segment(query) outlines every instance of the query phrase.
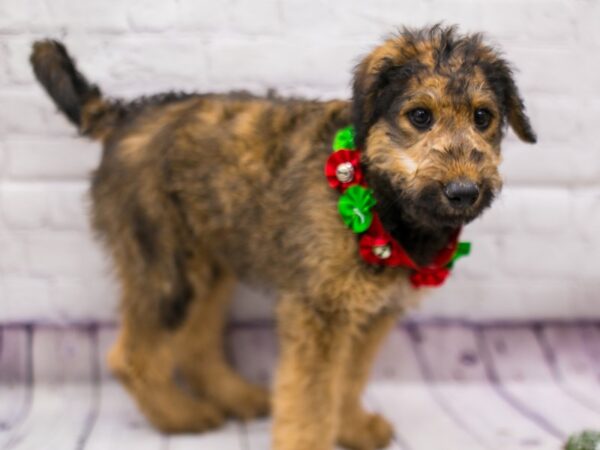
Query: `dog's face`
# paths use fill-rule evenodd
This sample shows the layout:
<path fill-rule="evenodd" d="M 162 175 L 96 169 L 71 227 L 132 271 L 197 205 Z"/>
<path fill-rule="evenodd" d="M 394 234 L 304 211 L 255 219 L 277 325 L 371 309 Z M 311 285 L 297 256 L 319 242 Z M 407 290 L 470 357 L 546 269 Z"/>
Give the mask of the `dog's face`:
<path fill-rule="evenodd" d="M 473 220 L 490 204 L 502 185 L 498 170 L 501 159 L 499 148 L 506 120 L 521 139 L 527 142 L 535 142 L 536 138 L 524 111 L 524 107 L 508 65 L 493 49 L 483 44 L 479 35 L 457 36 L 453 28 L 435 27 L 429 30 L 406 31 L 388 40 L 364 59 L 357 68 L 354 83 L 353 113 L 357 134 L 357 145 L 363 149 L 364 160 L 376 197 L 397 202 L 413 222 L 428 227 L 450 226 L 456 227 Z"/>

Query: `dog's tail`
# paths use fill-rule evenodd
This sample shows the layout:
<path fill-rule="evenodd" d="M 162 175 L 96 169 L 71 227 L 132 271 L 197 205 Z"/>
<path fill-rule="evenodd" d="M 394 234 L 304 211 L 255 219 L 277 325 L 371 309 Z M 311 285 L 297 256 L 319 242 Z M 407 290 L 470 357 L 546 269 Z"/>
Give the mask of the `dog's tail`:
<path fill-rule="evenodd" d="M 72 123 L 78 127 L 80 133 L 98 139 L 105 137 L 112 127 L 118 114 L 118 104 L 104 101 L 100 89 L 95 85 L 90 83 L 77 69 L 73 60 L 62 43 L 54 40 L 42 40 L 34 43 L 30 61 L 37 79 L 58 107 Z"/>

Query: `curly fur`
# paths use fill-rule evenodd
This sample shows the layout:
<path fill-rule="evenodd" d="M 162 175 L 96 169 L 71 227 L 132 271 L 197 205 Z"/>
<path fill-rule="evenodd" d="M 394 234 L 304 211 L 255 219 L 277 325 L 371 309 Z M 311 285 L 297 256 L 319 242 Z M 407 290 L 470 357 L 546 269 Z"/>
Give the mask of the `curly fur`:
<path fill-rule="evenodd" d="M 222 339 L 224 315 L 234 280 L 272 286 L 279 292 L 278 316 L 281 352 L 274 397 L 274 445 L 277 450 L 330 450 L 336 441 L 352 449 L 369 450 L 388 444 L 393 432 L 383 417 L 366 413 L 359 402 L 376 349 L 399 313 L 418 295 L 408 284 L 406 269 L 366 266 L 359 256 L 356 237 L 342 223 L 337 212 L 338 194 L 329 188 L 322 173 L 335 131 L 353 121 L 370 185 L 374 188 L 383 224 L 420 264 L 427 264 L 458 228 L 481 214 L 502 187 L 498 169 L 505 120 L 524 141 L 533 142 L 535 137 L 507 63 L 477 35 L 460 36 L 454 28 L 434 27 L 422 30 L 402 30 L 366 55 L 355 71 L 352 101 L 314 101 L 235 94 L 163 94 L 129 102 L 107 99 L 78 72 L 62 44 L 55 41 L 36 42 L 31 60 L 37 77 L 59 107 L 84 135 L 100 140 L 104 147 L 102 162 L 92 177 L 92 224 L 112 256 L 122 288 L 122 330 L 109 358 L 110 366 L 127 387 L 148 419 L 163 432 L 196 431 L 219 426 L 227 415 L 247 418 L 266 413 L 269 403 L 265 391 L 242 380 L 225 360 Z M 468 208 L 457 211 L 442 194 L 442 187 L 451 180 L 467 178 L 477 184 L 483 194 Z M 407 110 L 425 105 L 436 119 L 430 129 L 421 132 L 409 123 Z M 473 126 L 472 109 L 483 105 L 493 113 L 490 128 L 478 131 Z M 172 377 L 176 368 L 196 395 L 188 395 Z"/>

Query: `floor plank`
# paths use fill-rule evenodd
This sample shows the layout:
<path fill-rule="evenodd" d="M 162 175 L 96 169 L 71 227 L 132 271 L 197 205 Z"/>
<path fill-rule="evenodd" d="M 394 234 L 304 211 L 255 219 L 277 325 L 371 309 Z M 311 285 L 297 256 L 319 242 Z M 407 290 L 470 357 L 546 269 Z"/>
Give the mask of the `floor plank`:
<path fill-rule="evenodd" d="M 176 436 L 168 437 L 167 450 L 206 450 L 213 449 L 218 450 L 245 450 L 243 432 L 240 424 L 236 422 L 229 422 L 221 429 L 200 434 Z"/>
<path fill-rule="evenodd" d="M 33 344 L 34 380 L 38 380 L 34 386 L 32 406 L 26 419 L 11 431 L 5 448 L 23 450 L 56 449 L 76 449 L 80 447 L 80 443 L 86 430 L 86 424 L 94 414 L 95 406 L 94 366 L 92 363 L 95 351 L 91 335 L 87 330 L 67 330 L 39 329 L 34 331 Z"/>
<path fill-rule="evenodd" d="M 555 325 L 499 327 L 470 327 L 456 324 L 415 326 L 395 329 L 381 352 L 365 397 L 368 408 L 381 412 L 395 424 L 397 437 L 388 450 L 462 449 L 555 450 L 569 433 L 588 427 L 598 429 L 600 418 L 600 329 L 597 325 Z M 0 352 L 0 449 L 69 449 L 242 450 L 269 450 L 271 421 L 263 420 L 242 424 L 231 422 L 213 433 L 166 437 L 152 429 L 138 411 L 132 399 L 109 374 L 104 363 L 106 351 L 115 336 L 115 328 L 101 329 L 98 334 L 93 328 L 64 329 L 43 327 L 28 333 L 26 327 L 11 326 L 2 330 Z M 262 384 L 270 384 L 276 360 L 276 339 L 271 328 L 243 327 L 232 331 L 229 340 L 233 361 L 249 379 Z"/>
<path fill-rule="evenodd" d="M 585 350 L 581 327 L 573 325 L 544 326 L 539 333 L 540 342 L 546 353 L 554 374 L 565 391 L 579 402 L 596 412 L 600 414 L 600 366 L 596 367 L 592 358 Z"/>
<path fill-rule="evenodd" d="M 491 358 L 490 362 L 504 390 L 510 398 L 540 424 L 564 439 L 570 434 L 585 428 L 597 428 L 600 423 L 600 415 L 591 411 L 572 398 L 558 386 L 532 329 L 521 327 L 519 328 L 498 328 L 484 331 L 485 344 Z"/>
<path fill-rule="evenodd" d="M 271 450 L 271 435 L 272 421 L 269 419 L 261 419 L 244 424 L 244 450 Z"/>
<path fill-rule="evenodd" d="M 415 353 L 411 351 L 412 343 L 405 330 L 397 329 L 391 335 L 386 345 L 388 349 L 395 348 L 402 357 L 402 365 L 401 374 L 403 382 L 394 381 L 373 383 L 368 387 L 367 396 L 372 398 L 378 409 L 394 424 L 399 444 L 409 449 L 458 448 L 465 450 L 485 448 L 470 431 L 465 429 L 461 419 L 444 409 L 432 392 L 431 387 L 423 377 Z M 434 423 L 436 433 L 430 432 Z"/>
<path fill-rule="evenodd" d="M 600 325 L 596 324 L 589 324 L 587 325 L 581 326 L 581 331 L 584 343 L 584 348 L 586 352 L 591 358 L 596 370 L 600 371 Z"/>
<path fill-rule="evenodd" d="M 489 448 L 504 449 L 554 449 L 560 446 L 560 441 L 513 408 L 498 392 L 490 382 L 480 356 L 477 341 L 472 329 L 458 325 L 420 327 L 419 332 L 419 339 L 415 339 L 415 345 L 433 389 L 445 406 L 455 415 L 461 417 L 467 427 Z"/>
<path fill-rule="evenodd" d="M 31 346 L 30 333 L 26 327 L 5 327 L 0 332 L 0 449 L 9 440 L 10 430 L 23 421 L 27 414 L 31 403 L 32 371 L 30 358 Z"/>

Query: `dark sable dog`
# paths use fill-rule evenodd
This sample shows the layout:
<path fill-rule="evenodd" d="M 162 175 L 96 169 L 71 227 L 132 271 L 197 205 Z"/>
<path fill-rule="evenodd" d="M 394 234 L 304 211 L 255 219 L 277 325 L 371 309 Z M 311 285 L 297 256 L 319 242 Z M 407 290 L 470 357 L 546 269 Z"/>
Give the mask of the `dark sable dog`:
<path fill-rule="evenodd" d="M 523 141 L 536 142 L 508 64 L 477 35 L 460 36 L 451 28 L 435 27 L 421 31 L 405 30 L 385 41 L 360 62 L 355 72 L 352 101 L 325 102 L 256 97 L 249 95 L 161 95 L 128 102 L 108 100 L 76 70 L 63 45 L 54 41 L 36 42 L 31 60 L 36 75 L 54 101 L 83 134 L 104 143 L 104 155 L 91 185 L 93 226 L 112 254 L 122 289 L 121 334 L 109 356 L 110 367 L 125 384 L 148 419 L 161 430 L 171 432 L 202 430 L 219 426 L 227 415 L 248 418 L 268 412 L 268 393 L 242 380 L 225 361 L 222 342 L 224 314 L 235 279 L 274 286 L 279 296 L 277 312 L 281 351 L 274 396 L 274 447 L 278 450 L 330 450 L 335 442 L 353 449 L 368 450 L 387 445 L 393 430 L 381 416 L 365 412 L 359 401 L 376 349 L 397 316 L 418 293 L 408 284 L 408 269 L 368 266 L 359 255 L 357 237 L 344 225 L 337 212 L 338 193 L 330 188 L 322 172 L 335 131 L 353 123 L 368 183 L 373 188 L 382 224 L 419 264 L 428 264 L 460 226 L 477 217 L 502 187 L 497 168 L 505 121 Z M 176 368 L 196 395 L 183 392 L 171 376 Z"/>

